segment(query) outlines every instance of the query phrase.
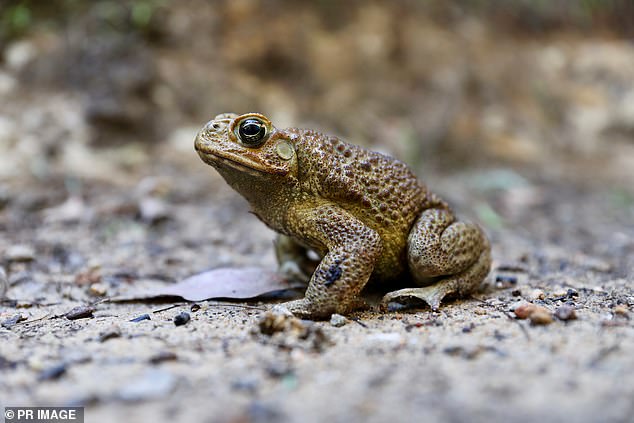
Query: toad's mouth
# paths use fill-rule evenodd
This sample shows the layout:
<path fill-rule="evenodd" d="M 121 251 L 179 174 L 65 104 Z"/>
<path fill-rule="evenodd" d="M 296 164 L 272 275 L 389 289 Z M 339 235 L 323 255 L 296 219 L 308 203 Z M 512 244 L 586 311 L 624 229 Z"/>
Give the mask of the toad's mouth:
<path fill-rule="evenodd" d="M 246 163 L 243 157 L 241 163 L 230 157 L 215 154 L 198 150 L 199 155 L 204 162 L 216 168 L 219 167 L 227 167 L 232 168 L 241 172 L 256 176 L 262 175 L 265 171 L 259 168 L 259 166 L 255 163 Z"/>

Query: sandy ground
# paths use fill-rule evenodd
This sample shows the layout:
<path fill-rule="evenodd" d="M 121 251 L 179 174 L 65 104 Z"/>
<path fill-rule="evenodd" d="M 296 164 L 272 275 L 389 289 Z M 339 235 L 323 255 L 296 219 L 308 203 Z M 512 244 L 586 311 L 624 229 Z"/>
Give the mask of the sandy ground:
<path fill-rule="evenodd" d="M 0 268 L 6 271 L 7 292 L 0 304 L 0 406 L 85 405 L 87 422 L 139 421 L 246 422 L 366 422 L 431 421 L 454 422 L 634 422 L 634 53 L 628 2 L 565 2 L 550 10 L 545 2 L 511 2 L 503 7 L 482 2 L 346 2 L 350 9 L 332 7 L 336 2 L 185 1 L 65 2 L 57 8 L 38 7 L 40 2 L 12 2 L 1 14 L 0 43 Z M 110 298 L 167 286 L 195 273 L 224 266 L 275 268 L 271 231 L 248 212 L 248 206 L 192 150 L 194 132 L 211 116 L 226 111 L 262 111 L 277 124 L 322 129 L 404 159 L 464 217 L 480 222 L 492 239 L 494 267 L 480 293 L 445 304 L 437 313 L 422 306 L 386 312 L 374 309 L 354 314 L 339 323 L 267 319 L 264 314 L 275 302 L 110 302 Z M 90 305 L 94 311 L 76 319 L 67 318 L 68 311 Z M 31 10 L 32 28 L 4 26 L 6 22 L 17 24 Z M 173 320 L 185 311 L 191 319 L 180 327 Z M 130 7 L 152 14 L 145 22 Z M 0 269 L 0 297 L 5 279 Z"/>
<path fill-rule="evenodd" d="M 492 239 L 494 268 L 481 292 L 471 298 L 449 302 L 438 313 L 422 307 L 390 312 L 371 310 L 354 314 L 339 328 L 328 322 L 289 322 L 272 336 L 263 333 L 260 322 L 272 302 L 204 302 L 195 306 L 182 302 L 148 302 L 114 303 L 101 300 L 138 288 L 167 285 L 193 273 L 221 266 L 275 266 L 271 241 L 274 235 L 249 212 L 246 203 L 192 155 L 184 164 L 164 153 L 145 168 L 146 173 L 122 182 L 83 182 L 78 196 L 68 202 L 67 189 L 74 181 L 14 181 L 3 184 L 3 206 L 0 212 L 0 250 L 10 286 L 0 311 L 0 407 L 22 405 L 85 405 L 87 422 L 128 421 L 269 422 L 490 421 L 633 422 L 634 399 L 634 202 L 626 191 L 601 185 L 585 187 L 506 169 L 481 169 L 445 175 L 433 173 L 426 175 L 427 182 L 456 206 L 462 215 L 483 223 Z M 547 308 L 546 324 L 517 319 L 514 309 L 524 301 Z M 95 303 L 93 317 L 70 320 L 63 315 L 75 307 Z M 192 320 L 176 327 L 173 318 L 186 311 Z M 150 320 L 130 321 L 147 313 Z"/>

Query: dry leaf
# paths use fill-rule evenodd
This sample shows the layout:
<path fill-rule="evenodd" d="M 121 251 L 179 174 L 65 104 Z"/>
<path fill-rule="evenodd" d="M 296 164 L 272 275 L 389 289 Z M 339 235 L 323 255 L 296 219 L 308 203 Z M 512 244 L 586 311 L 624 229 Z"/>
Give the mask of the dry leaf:
<path fill-rule="evenodd" d="M 111 299 L 113 301 L 127 301 L 148 299 L 165 296 L 180 297 L 189 301 L 201 301 L 209 299 L 225 298 L 230 299 L 248 299 L 279 291 L 304 287 L 304 284 L 288 281 L 280 274 L 271 270 L 254 267 L 247 268 L 219 268 L 191 276 L 175 284 L 161 287 L 153 290 Z"/>

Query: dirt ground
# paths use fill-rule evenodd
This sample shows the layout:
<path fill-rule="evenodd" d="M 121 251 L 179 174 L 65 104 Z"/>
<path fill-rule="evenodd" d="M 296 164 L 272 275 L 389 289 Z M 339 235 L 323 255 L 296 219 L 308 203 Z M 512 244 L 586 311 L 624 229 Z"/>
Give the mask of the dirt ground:
<path fill-rule="evenodd" d="M 149 162 L 146 175 L 130 184 L 96 183 L 84 185 L 81 203 L 69 206 L 58 184 L 9 185 L 2 214 L 1 244 L 11 286 L 0 310 L 3 326 L 0 330 L 1 405 L 86 405 L 86 421 L 153 420 L 252 422 L 285 421 L 580 421 L 630 422 L 634 411 L 634 339 L 632 271 L 634 262 L 633 204 L 604 189 L 590 189 L 522 176 L 509 169 L 476 170 L 445 175 L 428 175 L 430 183 L 449 198 L 464 215 L 482 221 L 487 205 L 495 205 L 495 215 L 484 222 L 493 241 L 494 266 L 485 288 L 472 298 L 448 303 L 436 314 L 423 307 L 385 313 L 375 310 L 353 314 L 344 326 L 336 327 L 327 322 L 308 323 L 307 335 L 291 329 L 267 337 L 259 331 L 258 321 L 271 303 L 202 302 L 198 310 L 185 303 L 161 311 L 173 303 L 96 303 L 93 318 L 69 320 L 62 315 L 73 308 L 126 292 L 132 286 L 165 284 L 218 265 L 275 267 L 271 244 L 273 234 L 247 212 L 247 205 L 193 155 L 164 152 Z M 568 304 L 575 310 L 577 320 L 559 320 L 543 326 L 518 319 L 512 311 L 520 300 L 542 305 L 553 312 Z M 143 216 L 140 207 L 143 189 L 163 204 L 163 212 Z M 184 310 L 192 319 L 183 326 L 175 326 L 173 318 Z M 147 312 L 151 320 L 130 322 Z M 8 320 L 17 314 L 24 320 L 13 324 Z M 165 157 L 180 157 L 181 162 L 171 163 Z"/>
<path fill-rule="evenodd" d="M 251 422 L 493 422 L 634 422 L 634 70 L 632 5 L 616 2 L 587 11 L 567 2 L 551 9 L 546 2 L 349 2 L 350 8 L 335 7 L 335 2 L 178 1 L 65 2 L 61 12 L 28 0 L 0 5 L 0 298 L 0 406 L 86 406 L 86 422 L 136 421 Z M 493 268 L 481 290 L 471 297 L 445 303 L 437 313 L 421 305 L 385 311 L 375 308 L 332 321 L 307 322 L 266 315 L 277 301 L 209 301 L 194 304 L 179 300 L 116 302 L 109 299 L 169 286 L 191 275 L 220 267 L 276 269 L 271 232 L 249 212 L 247 203 L 192 151 L 195 133 L 212 115 L 225 112 L 262 111 L 277 124 L 317 128 L 403 159 L 463 217 L 481 223 L 492 240 Z"/>

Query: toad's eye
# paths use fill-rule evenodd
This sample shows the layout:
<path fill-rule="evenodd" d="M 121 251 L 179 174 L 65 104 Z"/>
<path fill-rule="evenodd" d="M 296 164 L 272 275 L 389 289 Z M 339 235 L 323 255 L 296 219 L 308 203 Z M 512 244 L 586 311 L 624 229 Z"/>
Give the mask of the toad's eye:
<path fill-rule="evenodd" d="M 241 122 L 238 129 L 238 135 L 241 142 L 248 147 L 256 147 L 260 145 L 265 141 L 267 134 L 267 127 L 260 119 L 250 118 Z"/>

